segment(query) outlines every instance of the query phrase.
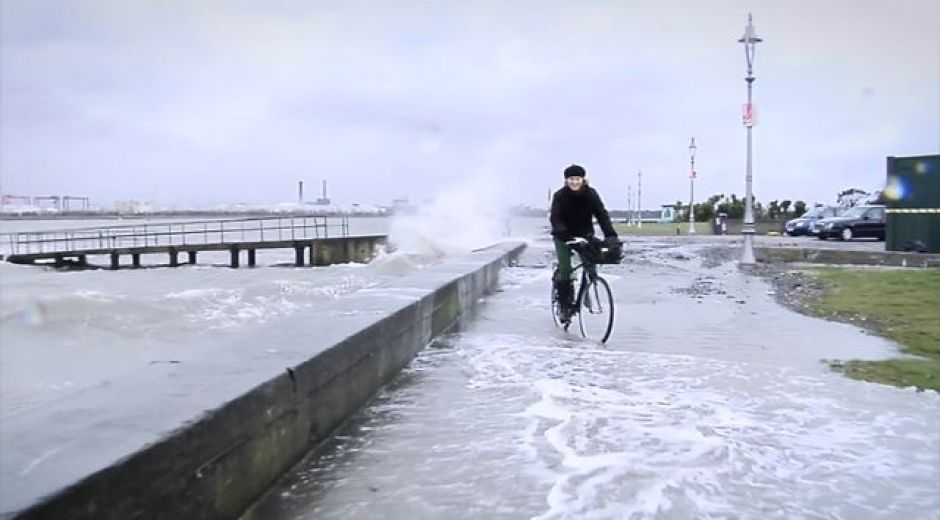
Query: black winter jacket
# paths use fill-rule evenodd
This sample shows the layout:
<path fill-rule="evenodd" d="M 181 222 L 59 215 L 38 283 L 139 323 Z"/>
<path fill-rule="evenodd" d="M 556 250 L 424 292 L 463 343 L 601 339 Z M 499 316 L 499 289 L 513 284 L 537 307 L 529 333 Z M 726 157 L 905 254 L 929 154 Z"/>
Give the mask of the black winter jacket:
<path fill-rule="evenodd" d="M 550 219 L 553 237 L 560 240 L 569 240 L 576 236 L 586 237 L 595 235 L 592 217 L 596 217 L 599 224 L 606 238 L 617 237 L 606 209 L 597 191 L 586 185 L 576 193 L 565 186 L 554 193 L 551 206 Z"/>

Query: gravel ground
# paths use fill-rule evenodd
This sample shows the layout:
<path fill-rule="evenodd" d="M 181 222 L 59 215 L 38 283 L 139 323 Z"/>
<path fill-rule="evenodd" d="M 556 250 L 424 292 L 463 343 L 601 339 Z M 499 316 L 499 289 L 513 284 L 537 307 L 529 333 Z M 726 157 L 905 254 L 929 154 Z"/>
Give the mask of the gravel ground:
<path fill-rule="evenodd" d="M 792 264 L 774 263 L 760 265 L 755 269 L 755 273 L 766 278 L 773 287 L 775 300 L 780 304 L 802 314 L 857 326 L 867 333 L 879 336 L 886 337 L 883 329 L 890 325 L 869 320 L 863 316 L 855 314 L 839 314 L 821 313 L 812 308 L 812 304 L 832 288 L 812 274 L 812 267 L 800 267 Z M 894 269 L 889 267 L 882 267 L 862 266 L 866 269 Z M 854 266 L 839 266 L 850 268 Z"/>
<path fill-rule="evenodd" d="M 878 325 L 856 315 L 843 315 L 821 314 L 810 306 L 831 288 L 813 274 L 813 267 L 805 264 L 774 262 L 762 262 L 749 269 L 751 272 L 766 279 L 773 287 L 774 297 L 777 303 L 802 314 L 858 326 L 871 333 L 879 334 Z M 703 266 L 713 268 L 730 261 L 735 261 L 740 254 L 740 249 L 726 245 L 716 245 L 699 250 Z M 687 292 L 694 293 L 699 292 L 704 293 L 709 292 L 709 279 L 698 280 Z M 868 266 L 862 266 L 867 269 L 893 269 Z"/>
<path fill-rule="evenodd" d="M 796 268 L 780 263 L 762 264 L 756 269 L 756 273 L 765 278 L 772 284 L 775 292 L 774 296 L 777 302 L 789 308 L 805 314 L 817 315 L 810 310 L 810 304 L 817 299 L 827 290 L 827 286 L 807 269 Z"/>

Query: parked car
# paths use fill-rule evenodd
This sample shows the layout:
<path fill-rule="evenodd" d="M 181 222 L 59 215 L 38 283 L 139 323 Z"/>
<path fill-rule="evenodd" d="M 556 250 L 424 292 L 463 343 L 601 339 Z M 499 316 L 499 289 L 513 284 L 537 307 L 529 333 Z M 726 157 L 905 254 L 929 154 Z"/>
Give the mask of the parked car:
<path fill-rule="evenodd" d="M 820 219 L 838 216 L 844 211 L 845 208 L 821 206 L 817 206 L 808 210 L 801 216 L 795 219 L 790 220 L 785 224 L 784 230 L 788 236 L 796 236 L 813 234 L 813 224 Z"/>
<path fill-rule="evenodd" d="M 850 240 L 861 237 L 872 237 L 881 240 L 885 240 L 885 205 L 865 205 L 851 208 L 840 216 L 817 220 L 815 224 L 819 229 L 818 235 L 819 239 L 836 238 L 844 240 Z"/>

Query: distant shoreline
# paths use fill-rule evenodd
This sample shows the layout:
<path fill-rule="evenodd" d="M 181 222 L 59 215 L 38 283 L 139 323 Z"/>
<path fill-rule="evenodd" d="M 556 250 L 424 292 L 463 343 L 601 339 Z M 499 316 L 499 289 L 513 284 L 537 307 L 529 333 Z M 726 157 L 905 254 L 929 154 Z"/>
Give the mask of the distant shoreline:
<path fill-rule="evenodd" d="M 320 213 L 298 212 L 251 211 L 242 212 L 199 210 L 184 210 L 182 211 L 161 211 L 142 213 L 99 212 L 19 213 L 0 213 L 0 220 L 137 220 L 157 218 L 166 218 L 189 217 L 203 218 L 207 217 L 216 218 L 221 217 L 240 218 L 284 217 L 288 218 L 307 217 L 321 217 L 384 218 L 395 214 L 391 212 L 385 213 L 344 213 L 338 212 Z"/>
<path fill-rule="evenodd" d="M 393 209 L 383 212 L 319 212 L 248 210 L 244 211 L 216 210 L 172 210 L 131 213 L 112 211 L 25 212 L 20 213 L 10 212 L 0 212 L 0 221 L 79 220 L 141 220 L 159 218 L 229 218 L 233 219 L 248 218 L 282 217 L 287 218 L 312 217 L 323 217 L 336 218 L 340 217 L 361 218 L 386 218 L 400 214 L 415 214 L 415 208 L 403 208 L 397 210 Z M 511 208 L 508 214 L 513 217 L 545 218 L 549 210 L 534 208 Z M 609 210 L 610 217 L 615 220 L 625 219 L 636 216 L 635 212 L 624 210 Z M 660 211 L 644 210 L 642 214 L 644 221 L 659 221 Z"/>

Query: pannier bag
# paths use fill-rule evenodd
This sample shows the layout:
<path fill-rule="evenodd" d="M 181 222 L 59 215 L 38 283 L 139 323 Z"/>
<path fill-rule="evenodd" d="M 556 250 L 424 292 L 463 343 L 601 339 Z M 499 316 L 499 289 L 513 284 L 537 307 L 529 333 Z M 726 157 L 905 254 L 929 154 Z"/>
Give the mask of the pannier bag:
<path fill-rule="evenodd" d="M 598 264 L 620 264 L 623 255 L 622 248 L 618 246 L 610 247 L 603 242 L 599 241 L 594 241 L 584 246 L 582 253 L 591 263 Z"/>

